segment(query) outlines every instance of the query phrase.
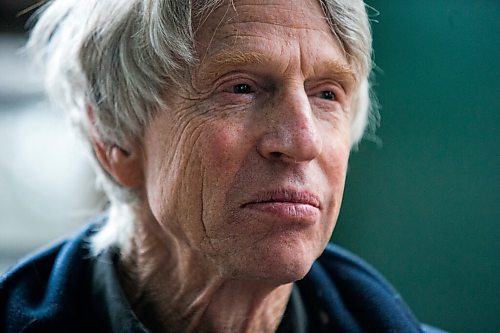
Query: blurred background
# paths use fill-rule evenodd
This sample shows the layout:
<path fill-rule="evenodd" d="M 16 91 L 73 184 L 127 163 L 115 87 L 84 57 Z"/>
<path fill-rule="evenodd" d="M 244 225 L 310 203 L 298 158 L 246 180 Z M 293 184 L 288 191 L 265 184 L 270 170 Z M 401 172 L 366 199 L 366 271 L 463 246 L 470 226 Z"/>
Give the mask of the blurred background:
<path fill-rule="evenodd" d="M 453 332 L 500 332 L 500 211 L 499 207 L 500 165 L 500 2 L 496 0 L 369 0 L 368 4 L 380 11 L 370 10 L 374 35 L 375 60 L 377 65 L 375 89 L 381 106 L 382 121 L 375 140 L 364 140 L 351 157 L 343 207 L 332 240 L 355 252 L 375 266 L 402 294 L 419 319 Z M 3 151 L 0 156 L 0 272 L 4 270 L 22 255 L 50 241 L 73 231 L 95 212 L 102 195 L 94 193 L 91 173 L 63 116 L 46 101 L 40 80 L 30 67 L 21 49 L 26 37 L 24 23 L 28 15 L 15 16 L 36 1 L 0 0 L 0 138 Z"/>
<path fill-rule="evenodd" d="M 15 260 L 36 248 L 40 247 L 73 231 L 97 211 L 102 196 L 95 193 L 92 175 L 84 157 L 79 153 L 79 144 L 71 132 L 67 121 L 61 112 L 50 105 L 45 96 L 41 79 L 32 68 L 23 49 L 26 37 L 24 26 L 28 15 L 19 15 L 20 11 L 31 5 L 36 1 L 0 0 L 0 141 L 2 145 L 0 156 L 0 272 L 5 271 Z"/>

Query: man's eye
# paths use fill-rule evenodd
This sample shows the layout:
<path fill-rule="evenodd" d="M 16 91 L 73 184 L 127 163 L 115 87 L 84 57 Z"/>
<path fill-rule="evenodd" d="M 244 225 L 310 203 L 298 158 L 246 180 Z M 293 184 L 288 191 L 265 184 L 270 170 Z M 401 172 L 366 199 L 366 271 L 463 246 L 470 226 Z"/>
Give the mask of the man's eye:
<path fill-rule="evenodd" d="M 323 99 L 334 101 L 337 99 L 335 93 L 332 91 L 323 91 L 319 93 L 319 97 Z"/>
<path fill-rule="evenodd" d="M 237 84 L 232 87 L 232 92 L 236 94 L 248 94 L 253 92 L 253 91 L 252 87 L 248 84 Z"/>

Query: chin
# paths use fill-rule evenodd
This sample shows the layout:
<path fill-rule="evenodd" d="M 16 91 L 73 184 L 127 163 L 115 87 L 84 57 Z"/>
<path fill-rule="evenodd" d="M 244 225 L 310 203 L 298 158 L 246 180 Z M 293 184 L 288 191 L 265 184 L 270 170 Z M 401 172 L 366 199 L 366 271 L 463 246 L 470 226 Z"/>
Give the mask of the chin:
<path fill-rule="evenodd" d="M 312 265 L 313 261 L 307 261 L 299 262 L 296 260 L 284 262 L 278 262 L 276 260 L 270 265 L 263 265 L 257 270 L 256 275 L 257 279 L 265 281 L 267 283 L 277 286 L 295 282 L 304 278 L 309 271 Z M 261 269 L 267 266 L 265 270 Z"/>
<path fill-rule="evenodd" d="M 275 242 L 263 247 L 259 247 L 258 251 L 254 251 L 251 260 L 247 260 L 245 266 L 241 267 L 247 278 L 254 278 L 257 280 L 262 280 L 275 285 L 280 285 L 294 282 L 303 278 L 309 271 L 313 263 L 319 255 L 321 251 L 315 250 L 302 242 L 291 241 L 289 239 L 285 241 Z"/>

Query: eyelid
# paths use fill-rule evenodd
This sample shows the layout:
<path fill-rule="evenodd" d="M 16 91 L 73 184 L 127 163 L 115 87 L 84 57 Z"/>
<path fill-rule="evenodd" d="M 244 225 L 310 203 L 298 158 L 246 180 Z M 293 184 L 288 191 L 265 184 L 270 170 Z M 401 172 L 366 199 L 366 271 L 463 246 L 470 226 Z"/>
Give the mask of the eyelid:
<path fill-rule="evenodd" d="M 346 101 L 347 97 L 346 92 L 340 84 L 330 81 L 323 81 L 318 83 L 313 86 L 306 87 L 307 92 L 309 96 L 316 96 L 322 92 L 327 91 L 332 91 L 335 95 L 336 99 L 331 102 L 337 102 L 342 103 Z"/>
<path fill-rule="evenodd" d="M 256 91 L 257 90 L 255 85 L 251 82 L 240 80 L 234 80 L 236 81 L 231 81 L 222 85 L 221 85 L 223 93 L 224 92 L 234 93 L 234 87 L 240 85 L 248 85 L 250 89 L 250 92 L 248 93 L 255 93 Z"/>
<path fill-rule="evenodd" d="M 259 86 L 255 79 L 251 78 L 250 74 L 239 72 L 235 73 L 229 73 L 216 80 L 214 84 L 215 90 L 221 92 L 230 90 L 229 88 L 239 84 L 248 84 L 253 90 L 257 90 Z"/>

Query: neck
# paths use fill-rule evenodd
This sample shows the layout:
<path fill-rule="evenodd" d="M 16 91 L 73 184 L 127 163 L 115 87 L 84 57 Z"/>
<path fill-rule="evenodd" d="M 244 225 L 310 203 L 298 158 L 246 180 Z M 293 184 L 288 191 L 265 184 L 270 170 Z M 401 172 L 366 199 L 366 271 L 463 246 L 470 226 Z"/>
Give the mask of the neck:
<path fill-rule="evenodd" d="M 125 291 L 137 315 L 144 324 L 154 331 L 185 332 L 275 332 L 280 322 L 291 292 L 292 284 L 278 285 L 271 285 L 263 281 L 246 280 L 229 276 L 218 270 L 215 264 L 204 254 L 200 253 L 159 227 L 155 222 L 150 225 L 139 225 L 129 252 L 122 255 L 120 273 Z"/>

